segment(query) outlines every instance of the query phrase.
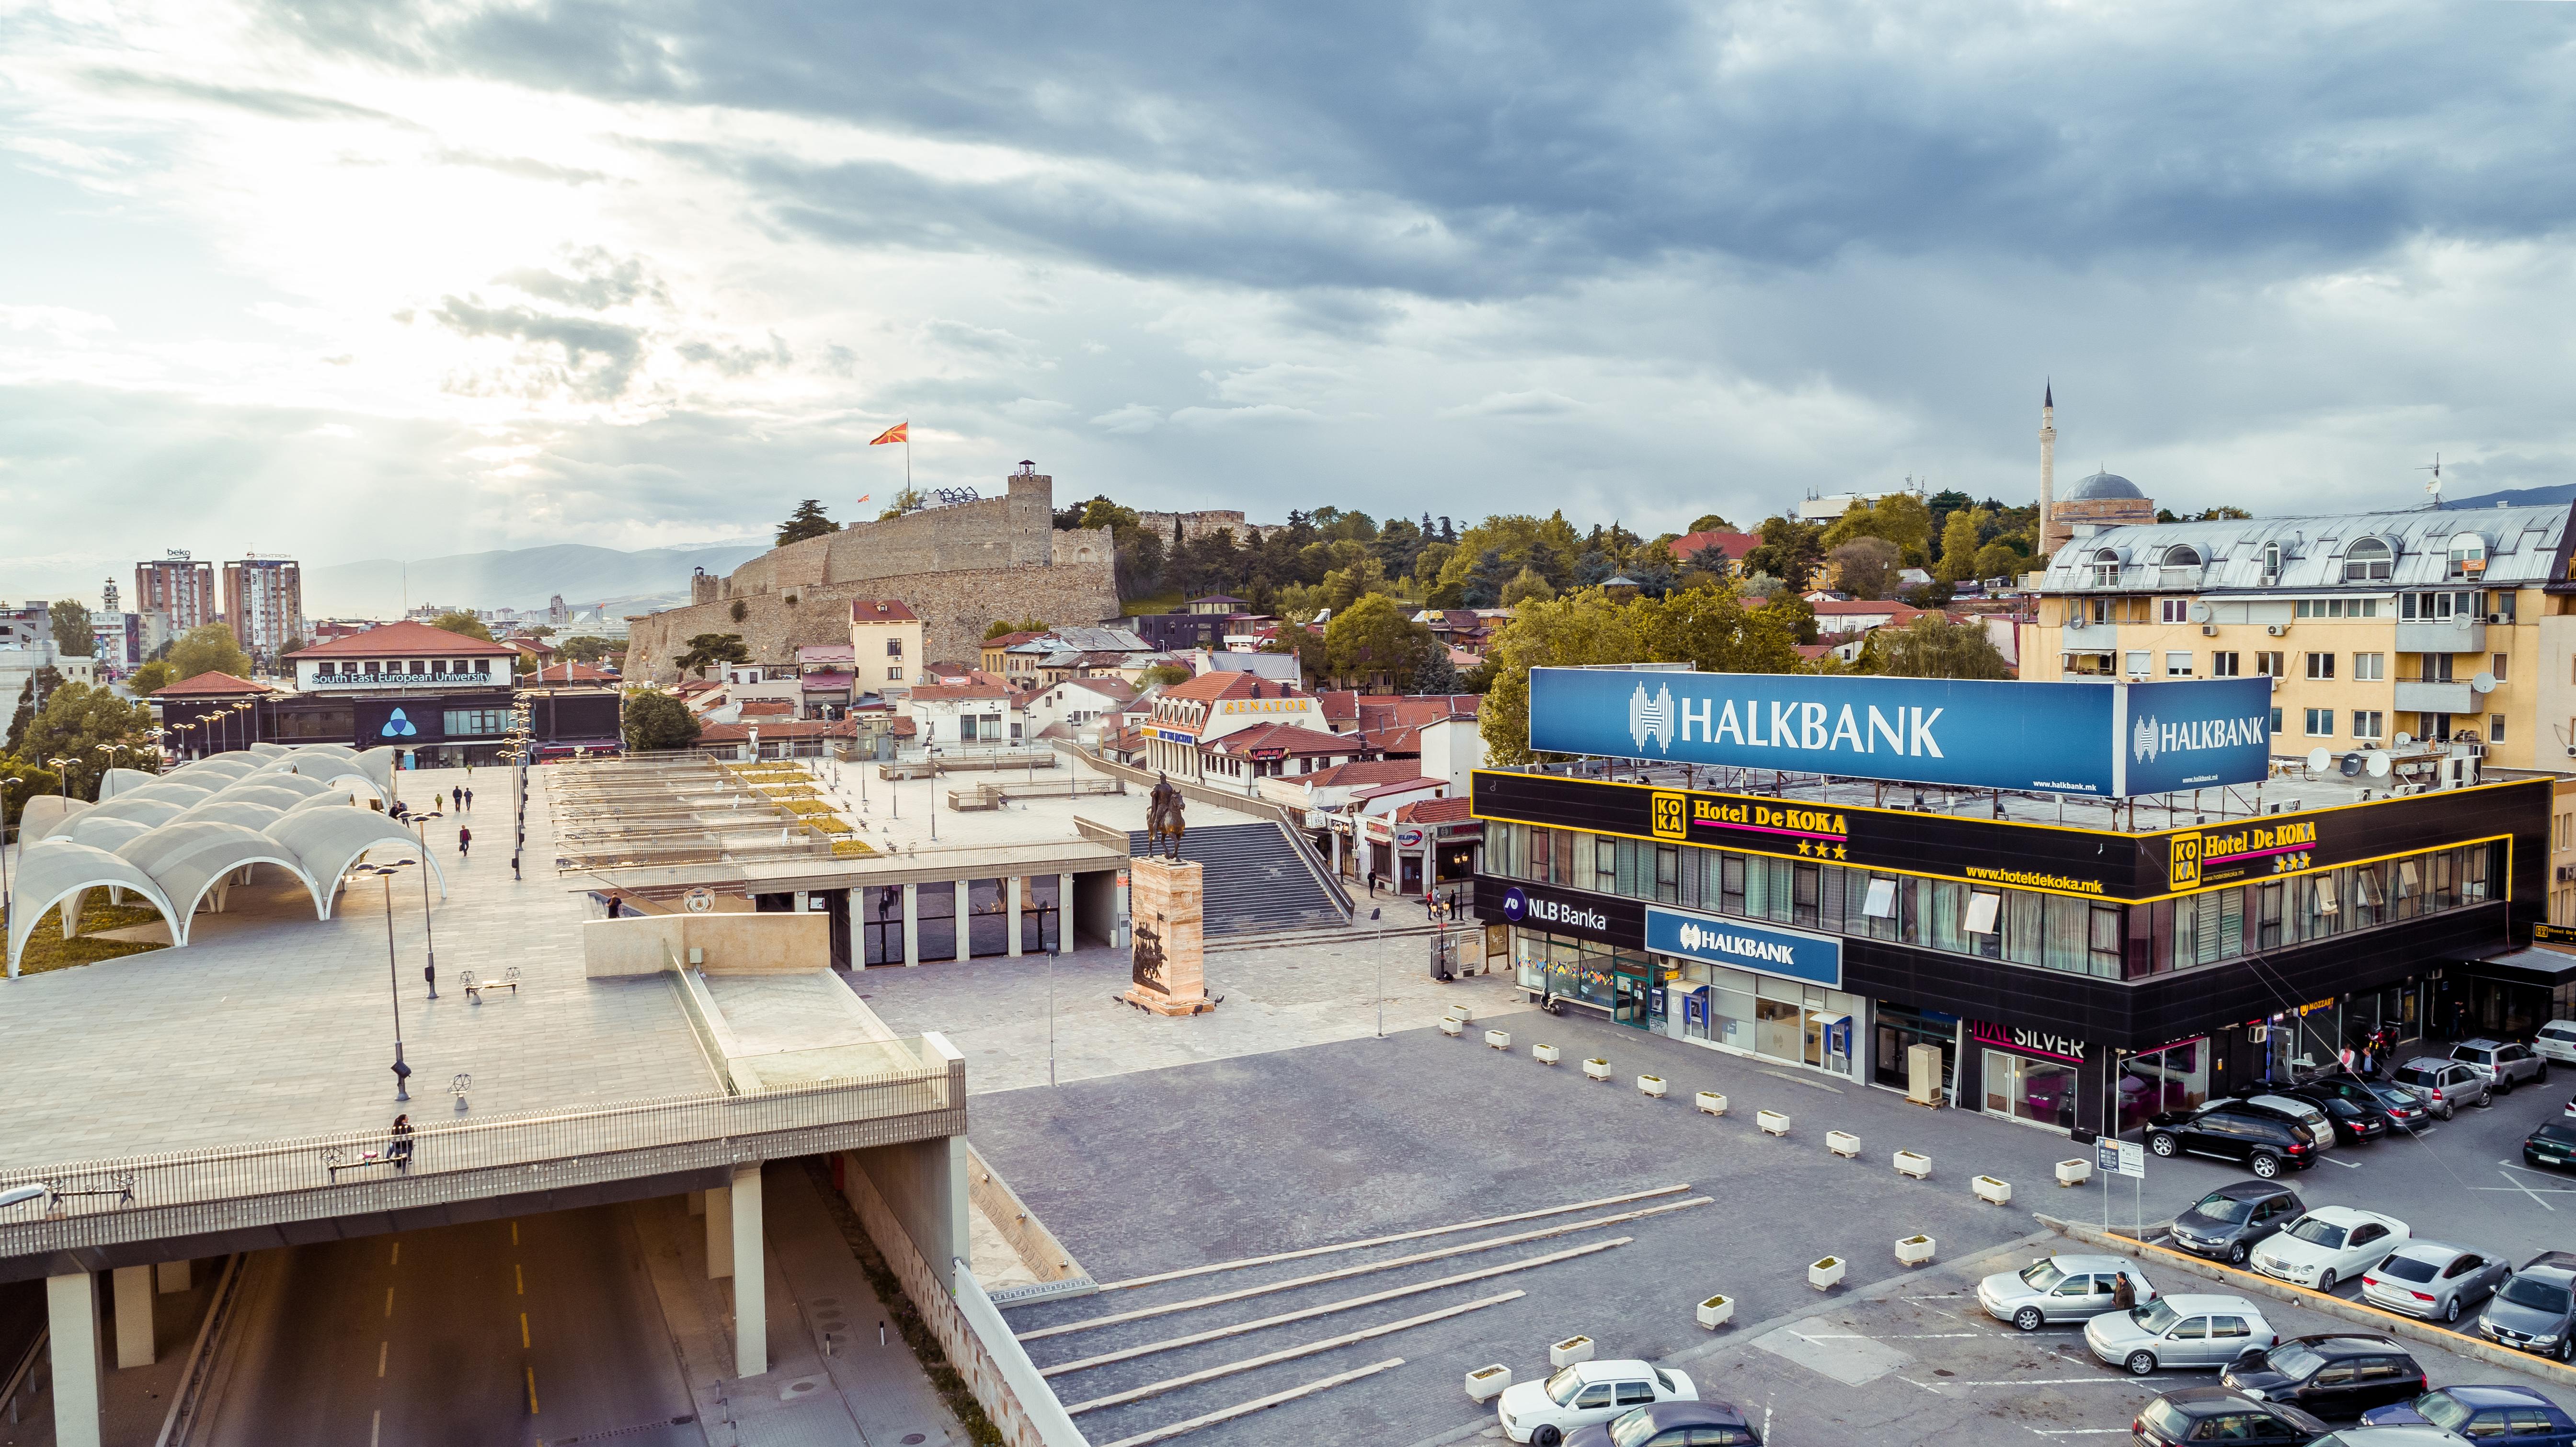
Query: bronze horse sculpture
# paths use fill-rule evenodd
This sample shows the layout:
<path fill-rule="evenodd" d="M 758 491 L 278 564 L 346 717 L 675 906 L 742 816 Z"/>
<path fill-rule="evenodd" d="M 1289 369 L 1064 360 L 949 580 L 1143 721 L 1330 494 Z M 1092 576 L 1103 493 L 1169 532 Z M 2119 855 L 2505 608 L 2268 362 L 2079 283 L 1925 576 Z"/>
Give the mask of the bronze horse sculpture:
<path fill-rule="evenodd" d="M 1182 795 L 1170 782 L 1167 775 L 1158 774 L 1158 780 L 1150 795 L 1147 817 L 1148 858 L 1162 852 L 1175 859 L 1179 858 L 1178 845 L 1185 830 Z"/>

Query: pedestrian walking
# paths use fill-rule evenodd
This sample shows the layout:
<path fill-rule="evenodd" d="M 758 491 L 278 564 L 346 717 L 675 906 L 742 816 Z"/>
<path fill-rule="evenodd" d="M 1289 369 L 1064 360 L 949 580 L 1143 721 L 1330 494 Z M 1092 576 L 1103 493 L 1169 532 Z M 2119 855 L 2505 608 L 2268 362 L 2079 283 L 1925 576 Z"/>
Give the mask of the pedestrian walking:
<path fill-rule="evenodd" d="M 451 811 L 462 810 L 463 796 L 461 787 L 451 788 Z"/>
<path fill-rule="evenodd" d="M 473 805 L 473 791 L 469 788 L 465 788 L 462 794 L 464 810 L 470 812 Z"/>
<path fill-rule="evenodd" d="M 2115 1279 L 2113 1309 L 2118 1312 L 2125 1312 L 2134 1309 L 2136 1302 L 2135 1287 L 2125 1271 L 2118 1274 Z"/>
<path fill-rule="evenodd" d="M 469 854 L 472 835 L 470 828 L 460 827 L 458 835 L 459 852 L 461 856 Z"/>
<path fill-rule="evenodd" d="M 406 1164 L 411 1157 L 413 1145 L 413 1128 L 409 1122 L 407 1114 L 399 1114 L 390 1127 L 387 1154 L 388 1159 L 399 1164 Z"/>

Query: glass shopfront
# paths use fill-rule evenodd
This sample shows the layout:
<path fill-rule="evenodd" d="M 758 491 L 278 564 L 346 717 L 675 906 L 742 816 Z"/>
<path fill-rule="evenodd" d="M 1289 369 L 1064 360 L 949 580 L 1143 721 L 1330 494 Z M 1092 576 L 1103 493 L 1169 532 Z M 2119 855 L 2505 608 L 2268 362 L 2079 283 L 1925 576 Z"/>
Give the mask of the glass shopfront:
<path fill-rule="evenodd" d="M 1945 1091 L 1956 1078 L 1959 1017 L 1880 999 L 1875 1006 L 1872 1066 L 1874 1083 L 1900 1091 L 1910 1089 L 1908 1050 L 1917 1043 L 1937 1046 L 1942 1053 L 1942 1079 Z"/>
<path fill-rule="evenodd" d="M 2197 1038 L 2124 1059 L 2117 1080 L 2118 1132 L 2129 1136 L 2143 1130 L 2148 1118 L 2158 1113 L 2195 1109 L 2209 1099 L 2210 1071 L 2210 1041 Z"/>
<path fill-rule="evenodd" d="M 1649 956 L 1640 951 L 1618 950 L 1603 944 L 1519 929 L 1515 944 L 1516 983 L 1523 989 L 1598 1008 L 1620 1023 L 1646 1028 L 1656 1015 L 1648 995 L 1662 981 Z"/>
<path fill-rule="evenodd" d="M 1983 1074 L 1986 1113 L 2030 1124 L 2071 1131 L 2076 1123 L 2077 1062 L 2018 1055 L 1991 1049 L 1984 1051 Z"/>
<path fill-rule="evenodd" d="M 1681 1037 L 1790 1064 L 1804 1065 L 1848 1078 L 1855 1074 L 1855 1040 L 1861 1002 L 1857 996 L 1819 986 L 1695 961 L 1656 959 L 1664 974 L 1686 1002 Z"/>

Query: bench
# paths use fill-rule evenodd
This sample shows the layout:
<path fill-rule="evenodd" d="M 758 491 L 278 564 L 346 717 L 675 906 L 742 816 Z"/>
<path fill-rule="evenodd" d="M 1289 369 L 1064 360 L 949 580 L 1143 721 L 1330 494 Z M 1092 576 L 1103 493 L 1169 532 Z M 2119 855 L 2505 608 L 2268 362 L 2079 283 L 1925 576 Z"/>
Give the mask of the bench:
<path fill-rule="evenodd" d="M 336 1183 L 338 1172 L 345 1170 L 389 1166 L 398 1171 L 406 1170 L 411 1158 L 411 1148 L 407 1142 L 398 1146 L 389 1146 L 381 1150 L 370 1150 L 352 1159 L 343 1159 L 340 1152 L 336 1149 L 324 1152 L 324 1157 L 330 1179 Z"/>
<path fill-rule="evenodd" d="M 479 979 L 473 971 L 462 972 L 460 977 L 463 989 L 470 1003 L 480 1005 L 485 990 L 506 989 L 515 995 L 521 984 L 519 967 L 513 966 L 507 968 L 501 978 L 494 980 Z"/>

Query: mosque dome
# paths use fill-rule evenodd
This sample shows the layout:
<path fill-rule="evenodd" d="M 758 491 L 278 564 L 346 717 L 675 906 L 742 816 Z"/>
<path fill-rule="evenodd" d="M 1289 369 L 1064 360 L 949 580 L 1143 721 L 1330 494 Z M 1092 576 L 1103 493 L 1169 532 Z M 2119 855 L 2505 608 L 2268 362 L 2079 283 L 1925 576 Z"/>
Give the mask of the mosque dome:
<path fill-rule="evenodd" d="M 2146 495 L 2128 478 L 2102 471 L 2081 479 L 2066 496 L 2066 501 L 2128 499 L 2145 500 Z"/>

